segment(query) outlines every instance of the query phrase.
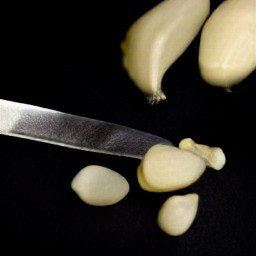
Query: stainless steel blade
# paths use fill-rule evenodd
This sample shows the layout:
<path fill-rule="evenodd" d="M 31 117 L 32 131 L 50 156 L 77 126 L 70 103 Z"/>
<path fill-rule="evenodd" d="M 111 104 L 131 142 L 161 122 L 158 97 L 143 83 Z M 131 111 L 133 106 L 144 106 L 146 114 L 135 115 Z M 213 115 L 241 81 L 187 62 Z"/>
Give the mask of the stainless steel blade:
<path fill-rule="evenodd" d="M 53 110 L 32 105 L 4 100 L 0 99 L 0 134 L 24 138 L 71 148 L 107 154 L 117 155 L 141 159 L 147 150 L 154 144 L 164 144 L 173 145 L 170 141 L 152 134 L 141 131 L 121 125 L 80 116 Z"/>

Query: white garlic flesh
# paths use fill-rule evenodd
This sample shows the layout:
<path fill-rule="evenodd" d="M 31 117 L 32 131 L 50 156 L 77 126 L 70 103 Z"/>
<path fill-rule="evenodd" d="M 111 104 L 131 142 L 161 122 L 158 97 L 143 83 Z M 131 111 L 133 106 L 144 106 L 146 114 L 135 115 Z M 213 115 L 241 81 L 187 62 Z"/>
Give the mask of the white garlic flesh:
<path fill-rule="evenodd" d="M 214 86 L 226 88 L 228 89 L 243 80 L 255 70 L 256 66 L 256 0 L 232 0 L 222 2 L 210 16 L 203 27 L 200 40 L 199 55 L 199 65 L 202 78 L 209 84 Z"/>
<path fill-rule="evenodd" d="M 140 164 L 137 169 L 137 179 L 140 186 L 143 190 L 150 192 L 166 192 L 166 189 L 156 188 L 150 186 L 145 180 L 143 176 L 142 168 L 142 164 Z"/>
<path fill-rule="evenodd" d="M 73 179 L 71 183 L 71 187 L 81 200 L 90 205 L 97 206 L 106 206 L 115 204 L 120 201 L 128 194 L 129 190 L 129 184 L 125 178 L 120 174 L 108 168 L 102 166 L 94 165 L 89 165 L 82 169 Z"/>
<path fill-rule="evenodd" d="M 160 209 L 158 214 L 157 221 L 158 224 L 161 229 L 162 230 L 169 235 L 174 236 L 179 236 L 185 233 L 191 226 L 196 216 L 198 210 L 199 198 L 198 194 L 194 193 L 190 193 L 192 194 L 172 196 L 166 200 Z"/>
<path fill-rule="evenodd" d="M 156 103 L 167 98 L 162 91 L 161 81 L 168 68 L 179 58 L 199 32 L 210 11 L 210 0 L 165 0 L 156 6 L 143 15 L 131 25 L 121 46 L 123 53 L 123 65 L 130 77 L 138 88 L 145 94 L 151 104 Z"/>
<path fill-rule="evenodd" d="M 142 188 L 147 191 L 154 192 L 165 192 L 178 190 L 186 187 L 190 185 L 200 178 L 200 177 L 204 172 L 206 168 L 206 164 L 204 160 L 192 153 L 172 146 L 166 145 L 156 144 L 149 149 L 144 156 L 138 168 L 137 172 L 138 182 Z"/>

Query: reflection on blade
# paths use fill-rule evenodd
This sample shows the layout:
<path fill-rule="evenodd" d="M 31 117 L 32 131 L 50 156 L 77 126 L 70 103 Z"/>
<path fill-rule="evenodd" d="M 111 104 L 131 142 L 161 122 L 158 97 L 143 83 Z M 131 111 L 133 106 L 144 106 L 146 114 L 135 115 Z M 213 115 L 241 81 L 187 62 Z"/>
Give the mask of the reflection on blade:
<path fill-rule="evenodd" d="M 165 139 L 148 133 L 113 123 L 98 120 L 70 114 L 31 105 L 3 100 L 0 99 L 0 134 L 7 135 L 29 139 L 87 151 L 131 157 L 141 159 L 147 150 L 154 144 L 165 144 L 172 145 L 172 143 Z"/>

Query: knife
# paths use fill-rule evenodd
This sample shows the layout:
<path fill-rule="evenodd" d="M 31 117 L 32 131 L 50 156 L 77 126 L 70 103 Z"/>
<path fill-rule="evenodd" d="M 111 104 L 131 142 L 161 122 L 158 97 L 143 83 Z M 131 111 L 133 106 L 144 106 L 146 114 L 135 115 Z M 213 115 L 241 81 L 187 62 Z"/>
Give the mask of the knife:
<path fill-rule="evenodd" d="M 23 138 L 57 145 L 76 149 L 100 153 L 116 155 L 141 159 L 149 148 L 156 144 L 164 144 L 173 146 L 173 144 L 168 140 L 152 134 L 121 125 L 67 113 L 28 104 L 16 102 L 0 99 L 0 134 Z"/>

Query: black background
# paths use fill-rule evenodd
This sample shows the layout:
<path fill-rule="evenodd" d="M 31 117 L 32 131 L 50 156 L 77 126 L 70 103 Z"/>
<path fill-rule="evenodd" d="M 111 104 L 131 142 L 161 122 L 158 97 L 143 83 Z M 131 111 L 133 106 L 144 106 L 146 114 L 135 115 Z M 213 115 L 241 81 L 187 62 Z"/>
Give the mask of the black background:
<path fill-rule="evenodd" d="M 120 44 L 131 23 L 160 1 L 146 0 L 107 1 L 99 0 L 94 3 L 73 4 L 33 4 L 11 5 L 4 8 L 7 17 L 4 21 L 2 35 L 2 50 L 4 57 L 2 73 L 4 81 L 1 85 L 1 98 L 40 106 L 129 126 L 167 138 L 176 145 L 185 137 L 190 137 L 199 143 L 222 147 L 228 161 L 222 171 L 207 170 L 198 182 L 185 189 L 171 193 L 151 193 L 143 191 L 137 183 L 136 172 L 139 160 L 135 159 L 81 151 L 10 137 L 0 136 L 1 153 L 0 162 L 0 220 L 1 244 L 11 250 L 39 252 L 44 250 L 61 252 L 63 249 L 86 253 L 88 249 L 98 252 L 112 253 L 116 248 L 128 253 L 143 253 L 148 251 L 155 255 L 253 255 L 255 251 L 255 170 L 255 111 L 255 72 L 233 88 L 231 93 L 211 86 L 202 81 L 198 68 L 199 34 L 184 53 L 165 74 L 161 85 L 168 99 L 153 106 L 149 105 L 146 99 L 129 78 L 122 66 Z M 121 173 L 130 182 L 130 192 L 122 201 L 115 205 L 107 207 L 92 207 L 82 202 L 70 188 L 70 182 L 80 169 L 91 164 L 103 165 Z M 164 201 L 173 194 L 183 194 L 196 191 L 200 197 L 198 214 L 191 228 L 183 235 L 179 237 L 168 236 L 159 229 L 156 223 L 157 212 Z M 219 4 L 223 1 L 211 1 L 211 13 Z"/>

